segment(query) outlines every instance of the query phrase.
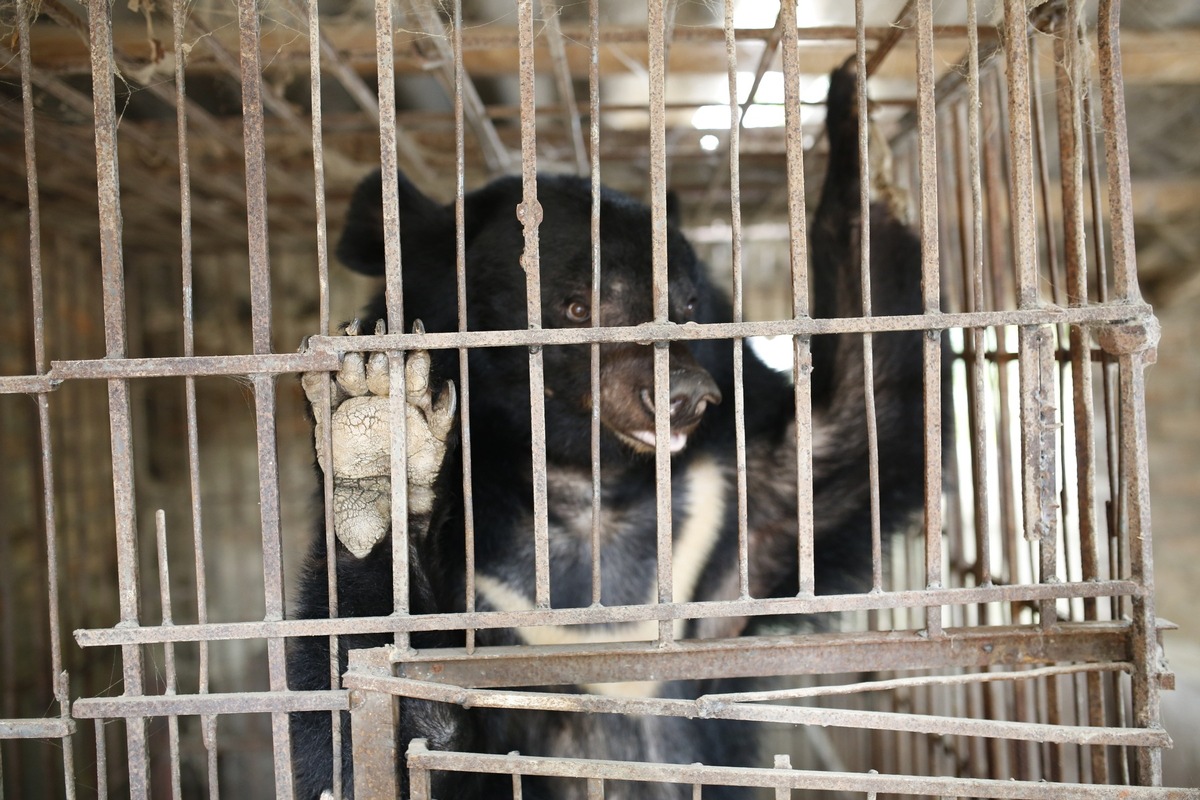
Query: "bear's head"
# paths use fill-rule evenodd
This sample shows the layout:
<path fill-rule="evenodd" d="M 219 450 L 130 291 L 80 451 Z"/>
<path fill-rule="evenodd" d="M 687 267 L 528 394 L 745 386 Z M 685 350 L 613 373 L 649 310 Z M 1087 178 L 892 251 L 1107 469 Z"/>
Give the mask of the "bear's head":
<path fill-rule="evenodd" d="M 653 320 L 652 214 L 647 207 L 608 188 L 601 191 L 599 251 L 600 291 L 598 307 L 593 307 L 592 197 L 588 180 L 562 176 L 538 178 L 538 199 L 544 215 L 539 230 L 539 297 L 543 328 L 635 326 Z M 526 275 L 521 263 L 525 233 L 516 212 L 523 198 L 520 178 L 502 178 L 466 196 L 464 232 L 468 330 L 518 330 L 528 328 Z M 398 196 L 405 320 L 421 319 L 429 332 L 458 330 L 455 205 L 441 206 L 425 196 L 401 175 Z M 605 433 L 601 451 L 610 459 L 654 453 L 654 345 L 632 343 L 602 343 L 599 348 L 600 419 Z M 586 463 L 589 457 L 592 370 L 589 344 L 543 347 L 548 458 Z M 470 352 L 472 417 L 529 438 L 528 350 L 523 348 L 484 348 Z M 683 451 L 710 406 L 720 402 L 723 394 L 713 377 L 715 348 L 708 343 L 671 342 L 669 349 L 671 452 Z M 675 323 L 722 321 L 728 316 L 721 298 L 714 296 L 702 263 L 674 224 L 668 224 L 668 318 Z M 381 175 L 377 172 L 365 179 L 355 192 L 337 255 L 348 267 L 369 275 L 383 275 L 385 258 Z M 447 377 L 455 377 L 452 351 L 440 357 Z M 381 294 L 369 312 L 383 317 L 386 308 Z"/>

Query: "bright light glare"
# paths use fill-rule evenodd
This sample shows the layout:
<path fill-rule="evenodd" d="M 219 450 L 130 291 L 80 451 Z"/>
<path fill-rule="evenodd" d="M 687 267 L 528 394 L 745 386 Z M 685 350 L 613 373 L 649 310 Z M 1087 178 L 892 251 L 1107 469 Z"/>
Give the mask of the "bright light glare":
<path fill-rule="evenodd" d="M 785 111 L 783 105 L 764 105 L 756 104 L 747 109 L 744 120 L 744 128 L 755 128 L 783 127 L 785 123 Z M 707 105 L 698 107 L 692 118 L 692 126 L 699 130 L 728 130 L 730 126 L 730 108 L 726 105 Z"/>
<path fill-rule="evenodd" d="M 707 134 L 702 136 L 699 143 L 702 149 L 706 151 L 713 151 L 717 149 L 720 143 L 720 141 L 717 136 L 711 134 Z"/>
<path fill-rule="evenodd" d="M 740 28 L 773 28 L 779 12 L 780 4 L 777 0 L 743 0 L 735 5 L 734 18 L 734 26 Z"/>
<path fill-rule="evenodd" d="M 692 124 L 695 129 L 702 130 L 728 130 L 730 126 L 730 110 L 728 105 L 706 105 L 698 107 L 692 118 Z"/>

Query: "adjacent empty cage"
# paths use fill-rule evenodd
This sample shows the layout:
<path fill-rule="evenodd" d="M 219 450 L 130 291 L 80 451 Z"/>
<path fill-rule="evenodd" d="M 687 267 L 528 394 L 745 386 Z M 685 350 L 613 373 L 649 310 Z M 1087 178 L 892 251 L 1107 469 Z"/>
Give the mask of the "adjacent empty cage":
<path fill-rule="evenodd" d="M 762 787 L 763 797 L 811 793 L 1032 798 L 1200 797 L 1198 791 L 1162 788 L 1160 693 L 1171 686 L 1154 609 L 1143 373 L 1154 360 L 1158 326 L 1137 285 L 1116 0 L 1026 2 L 684 3 L 428 0 L 123 3 L 20 0 L 0 10 L 0 310 L 0 507 L 0 795 L 12 797 L 293 797 L 288 711 L 311 710 L 352 713 L 358 797 L 396 796 L 396 761 L 408 763 L 412 798 L 428 797 L 428 774 L 448 771 L 510 774 L 563 776 L 599 799 L 609 781 Z M 541 383 L 543 348 L 617 341 L 662 344 L 657 379 L 665 382 L 667 341 L 744 338 L 794 379 L 799 463 L 812 449 L 810 348 L 823 337 L 872 337 L 922 329 L 926 431 L 925 507 L 909 530 L 874 548 L 873 585 L 858 593 L 814 593 L 811 504 L 800 503 L 798 596 L 756 599 L 743 587 L 736 599 L 686 603 L 670 593 L 671 523 L 660 524 L 659 597 L 643 605 L 553 608 L 542 585 L 529 609 L 438 614 L 435 620 L 406 613 L 407 580 L 396 576 L 397 612 L 388 617 L 289 620 L 296 575 L 314 528 L 313 438 L 297 374 L 334 371 L 347 350 L 459 349 L 528 346 L 533 383 Z M 354 183 L 381 163 L 386 183 L 398 170 L 445 203 L 500 174 L 522 174 L 525 241 L 538 241 L 537 173 L 572 173 L 628 192 L 666 220 L 669 189 L 678 199 L 683 229 L 734 302 L 734 322 L 686 327 L 659 318 L 640 327 L 398 333 L 348 340 L 335 333 L 380 287 L 329 263 Z M 824 104 L 830 70 L 854 56 L 874 124 L 858 141 L 871 175 L 862 192 L 904 214 L 922 238 L 923 314 L 821 318 L 809 316 L 808 218 L 825 165 Z M 732 767 L 448 752 L 419 741 L 395 751 L 396 695 L 488 708 L 740 719 L 763 724 L 768 746 L 761 761 Z M 326 692 L 288 689 L 284 650 L 289 637 L 395 633 L 396 646 L 356 651 Z M 635 641 L 476 649 L 477 630 L 615 623 L 653 631 Z M 761 691 L 693 699 L 525 689 L 720 676 L 766 678 Z M 675 620 L 804 616 L 823 621 L 818 633 L 781 626 L 779 636 L 677 640 Z M 430 651 L 407 647 L 410 632 L 465 629 L 468 647 Z M 532 531 L 539 577 L 548 562 L 544 475 Z M 546 447 L 534 402 L 534 460 Z M 670 458 L 659 456 L 658 484 L 670 485 Z M 398 268 L 389 264 L 388 292 L 400 291 Z M 488 386 L 459 385 L 465 403 Z M 537 253 L 524 264 L 536 291 Z M 881 424 L 868 401 L 861 424 Z"/>

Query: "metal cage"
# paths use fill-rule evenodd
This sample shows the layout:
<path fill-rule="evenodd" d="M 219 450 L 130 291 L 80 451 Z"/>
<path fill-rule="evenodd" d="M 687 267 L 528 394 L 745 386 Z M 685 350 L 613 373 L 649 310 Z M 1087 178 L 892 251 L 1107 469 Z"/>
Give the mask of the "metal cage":
<path fill-rule="evenodd" d="M 18 0 L 3 13 L 0 163 L 13 202 L 0 233 L 6 346 L 0 350 L 0 503 L 7 509 L 0 533 L 0 778 L 9 796 L 293 796 L 287 712 L 352 710 L 359 796 L 395 796 L 397 759 L 407 759 L 416 799 L 434 770 L 511 774 L 519 797 L 522 774 L 574 777 L 599 799 L 607 780 L 758 786 L 764 791 L 1021 798 L 1200 797 L 1197 791 L 1162 789 L 1160 691 L 1170 687 L 1153 602 L 1143 372 L 1154 359 L 1158 324 L 1138 291 L 1115 0 L 952 4 L 855 2 L 814 23 L 788 1 L 768 21 L 737 21 L 734 7 L 655 0 L 632 22 L 626 4 L 392 2 L 319 8 L 315 0 L 119 4 Z M 391 617 L 288 620 L 288 579 L 309 535 L 312 447 L 293 373 L 334 370 L 345 351 L 430 349 L 528 345 L 533 382 L 540 382 L 542 347 L 615 341 L 779 337 L 794 362 L 799 453 L 812 447 L 804 360 L 813 337 L 924 329 L 927 432 L 928 465 L 923 523 L 875 549 L 872 592 L 814 595 L 811 512 L 800 515 L 800 595 L 686 603 L 670 598 L 670 522 L 660 522 L 660 598 L 643 606 L 550 608 L 544 478 L 536 528 L 537 608 L 453 614 L 407 615 L 407 578 L 398 569 Z M 365 282 L 331 277 L 326 236 L 355 179 L 374 161 L 441 192 L 519 169 L 525 189 L 526 270 L 537 287 L 537 169 L 571 171 L 632 190 L 665 219 L 668 183 L 683 196 L 692 240 L 733 290 L 736 322 L 683 328 L 660 318 L 646 326 L 314 337 L 367 299 Z M 872 108 L 894 158 L 895 188 L 923 239 L 924 314 L 814 320 L 808 313 L 805 168 L 821 162 L 819 75 L 852 54 L 880 98 Z M 396 695 L 484 707 L 744 719 L 771 725 L 775 763 L 725 767 L 481 755 L 392 745 Z M 286 638 L 394 632 L 396 646 L 355 652 L 325 692 L 289 691 L 283 662 Z M 712 675 L 772 677 L 764 691 L 691 700 L 527 691 L 518 687 Z M 472 630 L 642 620 L 657 631 L 650 641 L 497 649 L 473 647 Z M 838 614 L 839 631 L 755 639 L 675 640 L 672 620 L 779 614 Z M 468 630 L 468 646 L 451 652 L 409 649 L 411 631 Z M 671 86 L 706 57 L 710 97 Z M 716 109 L 725 127 L 695 124 L 701 108 Z M 386 283 L 392 297 L 402 290 L 392 253 Z M 944 382 L 939 353 L 945 339 L 955 358 Z M 777 114 L 776 124 L 750 125 L 753 108 Z M 546 435 L 533 404 L 534 458 Z M 955 408 L 944 430 L 937 411 L 944 395 Z M 658 482 L 669 482 L 670 459 L 658 458 Z"/>

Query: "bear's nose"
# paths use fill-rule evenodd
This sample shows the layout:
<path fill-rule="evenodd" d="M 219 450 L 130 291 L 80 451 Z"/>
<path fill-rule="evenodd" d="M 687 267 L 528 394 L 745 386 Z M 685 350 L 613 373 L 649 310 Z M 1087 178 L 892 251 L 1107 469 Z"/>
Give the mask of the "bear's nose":
<path fill-rule="evenodd" d="M 711 375 L 705 370 L 693 368 L 680 368 L 670 370 L 670 420 L 673 428 L 687 427 L 699 421 L 709 404 L 719 404 L 723 396 Z M 642 401 L 652 415 L 654 411 L 653 395 L 650 390 L 643 390 L 641 394 Z"/>

